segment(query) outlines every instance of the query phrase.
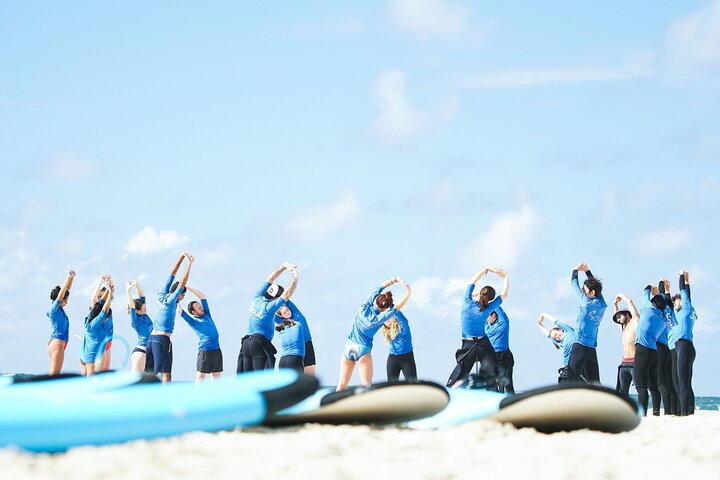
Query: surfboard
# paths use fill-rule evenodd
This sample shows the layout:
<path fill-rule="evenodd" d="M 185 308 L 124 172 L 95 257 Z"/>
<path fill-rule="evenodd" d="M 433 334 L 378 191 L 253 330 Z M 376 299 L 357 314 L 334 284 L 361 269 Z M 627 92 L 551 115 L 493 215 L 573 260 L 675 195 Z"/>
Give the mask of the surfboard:
<path fill-rule="evenodd" d="M 477 419 L 482 419 L 511 424 L 518 428 L 530 427 L 544 433 L 587 429 L 611 433 L 618 433 L 632 430 L 640 424 L 641 412 L 636 402 L 629 397 L 606 387 L 587 384 L 571 384 L 565 383 L 532 390 L 516 395 L 510 395 L 480 390 L 456 389 L 450 390 L 450 403 L 445 410 L 432 417 L 410 422 L 409 427 L 419 429 L 431 429 L 454 425 Z"/>
<path fill-rule="evenodd" d="M 334 424 L 382 424 L 401 423 L 433 415 L 441 411 L 448 405 L 449 397 L 447 390 L 436 383 L 421 381 L 419 382 L 389 382 L 375 384 L 369 387 L 353 387 L 341 392 L 335 392 L 333 388 L 324 388 L 309 398 L 289 408 L 268 416 L 262 424 L 268 426 L 282 426 L 309 423 Z"/>
<path fill-rule="evenodd" d="M 79 445 L 101 445 L 139 439 L 149 439 L 197 431 L 213 432 L 243 426 L 258 425 L 271 413 L 285 408 L 312 395 L 318 388 L 317 379 L 291 370 L 253 372 L 225 378 L 215 382 L 197 385 L 190 383 L 144 383 L 140 374 L 123 372 L 94 375 L 88 378 L 73 378 L 42 382 L 19 383 L 0 390 L 0 447 L 13 445 L 26 450 L 41 452 L 58 452 Z"/>

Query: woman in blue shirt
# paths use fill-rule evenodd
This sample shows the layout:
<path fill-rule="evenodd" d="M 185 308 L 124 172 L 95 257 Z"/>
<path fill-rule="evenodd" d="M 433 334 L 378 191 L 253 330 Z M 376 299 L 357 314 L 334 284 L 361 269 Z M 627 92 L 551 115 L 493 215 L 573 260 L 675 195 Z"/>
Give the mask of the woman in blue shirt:
<path fill-rule="evenodd" d="M 132 280 L 126 283 L 126 289 L 128 304 L 128 310 L 131 320 L 131 326 L 136 332 L 138 337 L 137 344 L 133 350 L 131 356 L 131 371 L 138 372 L 152 372 L 153 364 L 152 355 L 147 353 L 147 346 L 150 335 L 153 328 L 153 323 L 151 319 L 147 314 L 146 298 L 139 282 Z M 132 289 L 136 289 L 139 298 L 134 298 L 132 294 Z"/>
<path fill-rule="evenodd" d="M 680 293 L 673 298 L 678 322 L 675 338 L 676 367 L 678 382 L 678 391 L 680 407 L 680 415 L 694 415 L 695 401 L 692 385 L 693 364 L 696 357 L 696 353 L 693 342 L 693 330 L 697 315 L 691 299 L 688 271 L 681 271 L 679 281 Z"/>
<path fill-rule="evenodd" d="M 107 317 L 102 321 L 102 334 L 109 340 L 105 345 L 105 351 L 102 353 L 100 362 L 96 371 L 108 371 L 110 367 L 111 355 L 111 349 L 114 332 L 114 326 L 111 308 Z M 106 291 L 110 289 L 111 298 L 114 293 L 114 285 L 110 276 L 106 274 L 99 279 L 92 295 L 91 294 L 90 311 L 98 303 L 103 304 Z"/>
<path fill-rule="evenodd" d="M 461 316 L 462 340 L 461 347 L 455 354 L 457 364 L 451 374 L 447 383 L 448 387 L 456 386 L 463 382 L 472 369 L 476 362 L 480 362 L 481 376 L 488 389 L 496 390 L 497 367 L 494 350 L 485 332 L 485 327 L 487 319 L 502 303 L 508 294 L 509 280 L 507 273 L 498 267 L 486 267 L 475 275 L 471 280 L 464 294 Z M 483 286 L 478 294 L 474 293 L 476 285 L 489 271 L 503 278 L 503 286 L 501 294 L 496 297 L 496 292 L 492 286 Z"/>
<path fill-rule="evenodd" d="M 495 356 L 498 373 L 497 380 L 497 387 L 499 392 L 514 394 L 513 375 L 514 357 L 509 347 L 509 331 L 510 327 L 508 318 L 502 307 L 498 307 L 496 311 L 492 313 L 488 316 L 486 327 L 486 333 L 495 351 Z"/>
<path fill-rule="evenodd" d="M 85 376 L 90 376 L 97 371 L 101 371 L 101 362 L 98 356 L 102 357 L 106 350 L 107 330 L 103 327 L 112 313 L 110 306 L 112 299 L 112 288 L 108 285 L 101 297 L 93 306 L 85 319 L 83 343 L 80 354 L 81 366 L 81 374 Z"/>
<path fill-rule="evenodd" d="M 558 384 L 568 380 L 567 364 L 568 365 L 573 345 L 576 339 L 576 330 L 571 326 L 558 320 L 553 316 L 547 313 L 542 313 L 537 320 L 538 326 L 543 335 L 550 339 L 557 350 L 562 350 L 563 356 L 563 367 L 558 370 Z M 553 323 L 553 328 L 547 329 L 542 322 L 546 319 Z"/>
<path fill-rule="evenodd" d="M 67 305 L 70 292 L 76 273 L 72 270 L 70 270 L 62 287 L 58 286 L 52 289 L 50 295 L 51 302 L 51 307 L 47 314 L 51 324 L 51 334 L 47 348 L 49 356 L 49 375 L 56 375 L 61 372 L 64 361 L 64 354 L 69 338 L 69 320 L 63 308 Z"/>
<path fill-rule="evenodd" d="M 397 314 L 389 320 L 383 324 L 382 329 L 383 336 L 387 344 L 389 344 L 389 352 L 386 367 L 388 381 L 398 381 L 402 372 L 405 381 L 412 381 L 417 380 L 417 370 L 414 357 L 411 332 L 408 320 L 400 310 L 405 304 L 409 298 L 411 290 L 408 284 L 403 279 L 398 279 L 405 290 L 406 294 L 402 300 L 396 305 Z"/>
<path fill-rule="evenodd" d="M 304 345 L 303 363 L 304 367 L 304 373 L 311 375 L 315 375 L 316 367 L 316 359 L 314 347 L 309 327 L 305 316 L 292 301 L 288 300 L 285 305 L 279 308 L 276 314 L 281 320 L 290 320 L 301 325 L 303 331 Z"/>
<path fill-rule="evenodd" d="M 278 367 L 296 370 L 299 373 L 304 373 L 305 369 L 304 361 L 305 351 L 305 342 L 303 326 L 298 322 L 292 320 L 284 319 L 274 329 L 279 333 L 281 344 L 281 356 L 279 362 Z"/>
<path fill-rule="evenodd" d="M 371 352 L 373 344 L 373 338 L 383 324 L 396 314 L 398 310 L 394 307 L 392 292 L 388 291 L 383 293 L 383 290 L 400 281 L 396 276 L 392 279 L 387 280 L 374 290 L 370 294 L 363 303 L 356 314 L 351 331 L 346 342 L 344 352 L 340 360 L 340 372 L 338 384 L 336 390 L 341 391 L 346 389 L 357 362 L 361 385 L 366 386 L 371 385 L 373 372 L 373 364 Z"/>

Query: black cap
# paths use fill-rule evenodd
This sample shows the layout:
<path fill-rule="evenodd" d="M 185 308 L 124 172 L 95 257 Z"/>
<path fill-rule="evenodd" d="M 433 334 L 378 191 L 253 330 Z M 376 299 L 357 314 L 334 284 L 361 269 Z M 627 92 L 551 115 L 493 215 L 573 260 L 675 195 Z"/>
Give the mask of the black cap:
<path fill-rule="evenodd" d="M 620 325 L 623 325 L 623 323 L 619 321 L 619 317 L 622 315 L 626 315 L 627 317 L 631 319 L 632 315 L 630 311 L 628 310 L 619 310 L 614 314 L 612 318 L 613 322 L 614 322 Z"/>

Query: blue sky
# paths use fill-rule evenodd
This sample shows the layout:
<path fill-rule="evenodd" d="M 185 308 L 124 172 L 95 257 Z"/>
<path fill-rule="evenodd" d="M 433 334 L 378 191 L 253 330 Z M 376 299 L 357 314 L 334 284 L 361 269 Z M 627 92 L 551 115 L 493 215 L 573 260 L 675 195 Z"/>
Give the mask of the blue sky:
<path fill-rule="evenodd" d="M 717 255 L 720 185 L 720 2 L 606 2 L 594 6 L 576 2 L 488 2 L 396 0 L 365 2 L 213 2 L 211 6 L 168 2 L 5 2 L 0 7 L 0 157 L 3 181 L 0 243 L 0 371 L 39 372 L 47 368 L 48 292 L 73 267 L 79 272 L 68 308 L 72 335 L 80 335 L 92 283 L 105 272 L 120 282 L 138 277 L 153 301 L 179 251 L 186 249 L 197 255 L 190 283 L 206 293 L 220 331 L 226 371 L 233 371 L 253 292 L 275 266 L 289 260 L 302 267 L 296 301 L 311 323 L 322 381 L 336 382 L 339 358 L 357 306 L 379 281 L 399 274 L 415 291 L 405 311 L 412 325 L 419 375 L 445 382 L 459 341 L 459 302 L 468 278 L 488 263 L 503 266 L 512 277 L 507 307 L 519 390 L 554 382 L 561 357 L 538 332 L 534 320 L 542 310 L 573 321 L 576 308 L 569 287 L 570 270 L 583 258 L 604 282 L 608 304 L 619 291 L 638 299 L 645 285 L 667 275 L 675 288 L 678 269 L 689 269 L 697 308 L 695 385 L 697 394 L 720 394 L 713 366 L 720 355 L 720 305 L 712 290 L 711 274 L 720 268 Z M 619 333 L 607 315 L 601 327 L 598 347 L 603 384 L 613 385 L 621 353 Z M 176 379 L 193 377 L 197 339 L 180 323 L 174 336 Z M 120 296 L 115 304 L 116 335 L 135 341 Z M 376 379 L 383 379 L 386 348 L 378 336 L 375 351 Z M 64 369 L 77 370 L 79 339 L 72 337 Z"/>

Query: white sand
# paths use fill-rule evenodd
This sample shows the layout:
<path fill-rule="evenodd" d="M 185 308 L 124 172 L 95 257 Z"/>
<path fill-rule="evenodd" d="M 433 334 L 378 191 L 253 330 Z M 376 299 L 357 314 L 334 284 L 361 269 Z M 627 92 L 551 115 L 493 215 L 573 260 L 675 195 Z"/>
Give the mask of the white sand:
<path fill-rule="evenodd" d="M 30 454 L 9 450 L 0 451 L 0 479 L 40 478 L 101 479 L 107 478 L 158 479 L 192 478 L 205 480 L 230 479 L 256 480 L 277 479 L 331 479 L 430 478 L 434 479 L 553 478 L 622 478 L 626 479 L 669 478 L 684 480 L 717 478 L 720 471 L 720 412 L 699 412 L 691 417 L 649 417 L 632 432 L 616 435 L 586 431 L 546 435 L 527 429 L 520 430 L 486 421 L 477 421 L 456 427 L 426 432 L 397 428 L 311 426 L 273 430 L 261 428 L 214 434 L 196 433 L 173 438 L 103 447 L 82 447 L 59 455 Z"/>

